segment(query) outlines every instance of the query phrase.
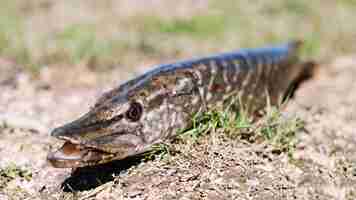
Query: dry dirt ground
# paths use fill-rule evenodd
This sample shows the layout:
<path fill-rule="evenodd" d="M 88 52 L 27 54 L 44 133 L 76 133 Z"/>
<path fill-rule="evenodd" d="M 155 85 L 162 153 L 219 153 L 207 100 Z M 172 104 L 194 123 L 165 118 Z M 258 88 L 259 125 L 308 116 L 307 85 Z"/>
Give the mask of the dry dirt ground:
<path fill-rule="evenodd" d="M 305 56 L 323 60 L 356 51 L 355 0 L 324 1 L 290 0 L 259 1 L 211 0 L 184 0 L 176 1 L 158 0 L 108 0 L 104 1 L 70 0 L 55 1 L 49 0 L 1 0 L 0 13 L 0 200 L 23 199 L 232 199 L 356 199 L 356 102 L 356 82 L 356 56 L 348 56 L 326 61 L 320 65 L 320 71 L 312 80 L 303 83 L 285 109 L 286 116 L 296 115 L 305 121 L 304 129 L 297 133 L 297 146 L 291 156 L 284 152 L 276 153 L 268 142 L 259 143 L 233 139 L 218 131 L 199 138 L 197 143 L 173 144 L 169 154 L 146 160 L 139 157 L 116 162 L 98 167 L 75 170 L 51 168 L 46 161 L 47 152 L 60 147 L 62 142 L 50 137 L 50 131 L 55 127 L 71 120 L 86 112 L 102 92 L 146 70 L 149 65 L 165 62 L 171 59 L 186 58 L 194 55 L 199 56 L 240 47 L 253 47 L 268 43 L 286 41 L 296 37 L 305 40 Z"/>
<path fill-rule="evenodd" d="M 7 59 L 0 60 L 1 79 L 0 86 L 0 199 L 172 199 L 328 199 L 356 199 L 356 55 L 336 59 L 325 64 L 320 64 L 320 70 L 314 78 L 302 84 L 284 112 L 297 115 L 305 121 L 305 128 L 297 134 L 299 143 L 290 160 L 286 153 L 275 154 L 267 143 L 249 143 L 239 140 L 233 140 L 218 132 L 203 137 L 195 144 L 176 144 L 169 155 L 144 161 L 139 157 L 116 162 L 94 168 L 88 168 L 76 170 L 52 168 L 46 161 L 47 152 L 60 146 L 62 142 L 50 137 L 49 133 L 52 128 L 76 117 L 86 111 L 105 87 L 116 85 L 115 79 L 125 80 L 129 77 L 113 71 L 110 81 L 103 84 L 88 70 L 81 69 L 81 73 L 90 78 L 83 82 L 68 68 L 52 68 L 55 70 L 62 69 L 61 73 L 44 69 L 35 79 L 17 69 L 16 65 Z M 68 79 L 72 76 L 73 82 L 63 81 L 58 74 L 65 74 Z"/>

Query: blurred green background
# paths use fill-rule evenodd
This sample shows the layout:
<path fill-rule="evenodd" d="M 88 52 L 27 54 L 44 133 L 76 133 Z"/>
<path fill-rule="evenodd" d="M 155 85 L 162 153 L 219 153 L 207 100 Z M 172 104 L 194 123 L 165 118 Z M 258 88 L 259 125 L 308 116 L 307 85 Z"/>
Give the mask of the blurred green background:
<path fill-rule="evenodd" d="M 272 1 L 252 0 L 190 0 L 173 1 L 163 0 L 133 0 L 129 1 L 117 0 L 105 0 L 101 1 L 87 0 L 63 0 L 59 1 L 49 0 L 2 0 L 0 8 L 0 57 L 12 59 L 31 71 L 37 71 L 44 67 L 53 67 L 64 64 L 72 67 L 83 63 L 92 69 L 101 72 L 122 66 L 134 66 L 142 62 L 157 63 L 174 59 L 198 56 L 245 47 L 256 47 L 271 43 L 283 42 L 292 39 L 301 39 L 305 41 L 303 55 L 320 60 L 326 60 L 337 56 L 356 52 L 356 0 L 276 0 Z"/>

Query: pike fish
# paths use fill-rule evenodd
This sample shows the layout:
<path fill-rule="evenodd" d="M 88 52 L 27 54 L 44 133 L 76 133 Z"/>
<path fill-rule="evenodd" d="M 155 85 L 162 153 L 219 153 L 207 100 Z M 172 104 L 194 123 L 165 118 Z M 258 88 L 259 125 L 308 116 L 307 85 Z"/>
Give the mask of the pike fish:
<path fill-rule="evenodd" d="M 139 154 L 149 150 L 152 145 L 169 140 L 177 135 L 178 130 L 187 129 L 192 123 L 193 115 L 203 112 L 216 107 L 223 107 L 239 99 L 242 103 L 247 104 L 254 110 L 263 109 L 266 105 L 266 97 L 270 99 L 270 104 L 277 104 L 281 96 L 283 96 L 290 85 L 305 69 L 300 63 L 298 52 L 301 42 L 297 41 L 292 41 L 287 43 L 268 47 L 245 49 L 166 64 L 156 66 L 151 70 L 103 94 L 89 111 L 76 120 L 53 130 L 51 135 L 64 141 L 64 145 L 59 149 L 49 153 L 47 159 L 54 167 L 63 168 L 73 168 L 101 164 Z"/>

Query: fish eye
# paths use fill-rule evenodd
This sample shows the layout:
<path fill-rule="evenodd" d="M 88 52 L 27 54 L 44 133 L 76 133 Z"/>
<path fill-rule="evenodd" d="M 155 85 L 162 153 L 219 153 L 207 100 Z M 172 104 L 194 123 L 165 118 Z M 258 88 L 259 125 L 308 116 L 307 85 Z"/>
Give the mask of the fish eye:
<path fill-rule="evenodd" d="M 132 102 L 129 109 L 126 111 L 125 116 L 125 117 L 131 121 L 136 122 L 134 121 L 138 121 L 141 117 L 143 110 L 142 105 L 140 103 L 136 102 Z"/>

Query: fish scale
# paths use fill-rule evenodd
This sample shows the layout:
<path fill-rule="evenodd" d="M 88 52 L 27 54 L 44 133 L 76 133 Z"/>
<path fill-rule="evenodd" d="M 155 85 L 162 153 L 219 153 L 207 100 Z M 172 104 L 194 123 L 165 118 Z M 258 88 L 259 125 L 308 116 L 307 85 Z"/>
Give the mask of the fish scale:
<path fill-rule="evenodd" d="M 175 137 L 179 130 L 185 129 L 191 126 L 193 116 L 213 108 L 221 108 L 238 100 L 240 104 L 247 105 L 253 111 L 264 108 L 267 101 L 267 94 L 272 104 L 277 104 L 279 100 L 293 81 L 304 71 L 305 67 L 299 64 L 298 53 L 300 42 L 294 41 L 285 44 L 268 47 L 242 50 L 156 66 L 154 69 L 139 76 L 102 95 L 91 110 L 80 118 L 72 122 L 53 130 L 51 135 L 65 141 L 62 148 L 48 154 L 48 159 L 54 167 L 79 167 L 104 163 L 114 160 L 121 159 L 147 151 L 153 144 L 160 143 Z"/>

